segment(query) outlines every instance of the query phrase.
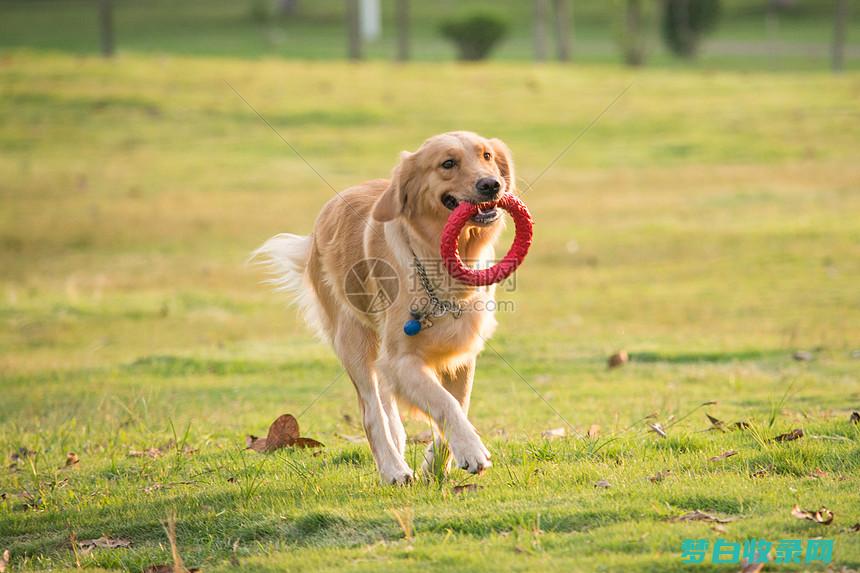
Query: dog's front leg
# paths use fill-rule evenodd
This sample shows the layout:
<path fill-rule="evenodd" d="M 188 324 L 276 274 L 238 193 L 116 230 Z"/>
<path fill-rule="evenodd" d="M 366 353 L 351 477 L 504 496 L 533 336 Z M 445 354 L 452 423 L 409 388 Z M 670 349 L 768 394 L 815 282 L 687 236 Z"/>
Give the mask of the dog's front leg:
<path fill-rule="evenodd" d="M 458 402 L 464 413 L 468 416 L 469 406 L 475 371 L 476 359 L 473 357 L 455 369 L 442 372 L 441 377 L 442 385 Z M 446 473 L 450 466 L 450 452 L 443 446 L 444 438 L 440 435 L 434 433 L 434 438 L 425 451 L 422 470 L 425 475 L 432 474 L 439 468 L 443 468 Z M 444 455 L 446 459 L 437 459 L 440 455 Z"/>
<path fill-rule="evenodd" d="M 449 391 L 444 388 L 435 372 L 417 356 L 409 355 L 381 361 L 386 374 L 395 385 L 399 394 L 414 405 L 428 413 L 445 436 L 458 466 L 472 473 L 476 473 L 491 466 L 490 453 L 481 441 L 475 429 L 468 420 L 461 404 Z"/>

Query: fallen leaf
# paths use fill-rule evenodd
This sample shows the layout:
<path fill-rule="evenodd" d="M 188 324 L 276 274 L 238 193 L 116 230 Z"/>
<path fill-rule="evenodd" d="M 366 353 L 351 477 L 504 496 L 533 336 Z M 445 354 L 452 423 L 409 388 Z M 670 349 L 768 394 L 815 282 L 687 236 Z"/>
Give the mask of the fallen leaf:
<path fill-rule="evenodd" d="M 851 526 L 851 527 L 847 529 L 852 532 L 860 532 L 860 522 L 858 522 Z"/>
<path fill-rule="evenodd" d="M 627 352 L 623 350 L 621 350 L 616 353 L 610 356 L 607 361 L 608 368 L 615 368 L 619 367 L 623 365 L 629 361 L 629 356 Z"/>
<path fill-rule="evenodd" d="M 161 449 L 153 447 L 151 447 L 145 450 L 138 450 L 130 449 L 128 453 L 128 457 L 149 457 L 153 459 L 157 459 L 163 455 Z"/>
<path fill-rule="evenodd" d="M 298 437 L 292 445 L 297 448 L 317 448 L 324 447 L 324 444 L 316 440 L 310 438 L 302 437 Z"/>
<path fill-rule="evenodd" d="M 156 483 L 154 485 L 148 486 L 143 489 L 144 493 L 150 494 L 160 490 L 164 488 L 163 484 Z"/>
<path fill-rule="evenodd" d="M 716 456 L 709 458 L 709 462 L 716 462 L 721 461 L 733 456 L 737 455 L 738 452 L 734 450 L 729 450 Z"/>
<path fill-rule="evenodd" d="M 65 467 L 76 467 L 80 460 L 78 456 L 73 452 L 69 452 L 66 459 L 65 463 Z"/>
<path fill-rule="evenodd" d="M 666 439 L 667 435 L 661 424 L 657 422 L 648 424 L 650 429 L 662 437 Z"/>
<path fill-rule="evenodd" d="M 606 480 L 605 479 L 601 479 L 594 484 L 594 487 L 603 488 L 610 488 L 611 484 Z"/>
<path fill-rule="evenodd" d="M 0 556 L 0 573 L 5 573 L 8 565 L 11 559 L 10 551 L 7 549 L 3 551 L 2 556 Z"/>
<path fill-rule="evenodd" d="M 725 422 L 714 417 L 706 413 L 706 417 L 707 417 L 711 424 L 710 430 L 714 430 L 723 431 L 725 430 Z"/>
<path fill-rule="evenodd" d="M 779 435 L 773 438 L 773 441 L 780 442 L 784 442 L 793 441 L 803 437 L 804 433 L 803 429 L 798 428 L 787 433 Z"/>
<path fill-rule="evenodd" d="M 768 475 L 770 471 L 771 467 L 765 467 L 759 469 L 755 471 L 751 474 L 751 477 L 756 478 L 764 477 Z"/>
<path fill-rule="evenodd" d="M 797 351 L 793 354 L 793 358 L 798 361 L 809 361 L 813 360 L 814 356 L 811 352 L 807 351 L 799 350 L 801 351 Z"/>
<path fill-rule="evenodd" d="M 803 510 L 796 503 L 791 510 L 792 516 L 798 519 L 803 519 L 813 521 L 820 524 L 828 525 L 834 520 L 834 515 L 832 511 L 824 507 L 822 507 L 816 511 Z"/>
<path fill-rule="evenodd" d="M 728 529 L 723 525 L 719 523 L 715 523 L 715 524 L 711 526 L 711 530 L 712 530 L 716 532 L 724 534 L 728 533 Z"/>
<path fill-rule="evenodd" d="M 659 471 L 654 475 L 647 478 L 653 483 L 661 482 L 672 473 L 671 470 L 662 470 L 664 471 Z"/>
<path fill-rule="evenodd" d="M 78 542 L 78 547 L 86 554 L 97 548 L 103 549 L 126 548 L 131 545 L 131 541 L 123 539 L 114 539 L 104 535 L 97 539 L 83 540 Z"/>
<path fill-rule="evenodd" d="M 860 412 L 856 411 L 853 411 L 849 419 L 852 423 L 856 424 L 860 424 Z"/>
<path fill-rule="evenodd" d="M 587 437 L 591 439 L 595 439 L 599 437 L 600 431 L 600 425 L 596 424 L 591 424 L 587 432 Z"/>
<path fill-rule="evenodd" d="M 557 428 L 549 429 L 541 433 L 542 437 L 549 440 L 561 438 L 565 437 L 566 433 L 566 428 L 562 427 Z"/>
<path fill-rule="evenodd" d="M 480 485 L 473 483 L 468 484 L 460 485 L 453 486 L 452 490 L 455 495 L 458 495 L 470 492 L 476 492 L 484 488 Z"/>
<path fill-rule="evenodd" d="M 817 468 L 807 476 L 814 479 L 818 479 L 827 477 L 829 474 L 819 468 Z"/>
<path fill-rule="evenodd" d="M 724 518 L 717 516 L 698 510 L 694 510 L 694 511 L 686 513 L 673 519 L 675 521 L 700 521 L 713 522 L 723 524 L 735 521 L 731 518 Z"/>
<path fill-rule="evenodd" d="M 266 438 L 262 438 L 252 435 L 246 437 L 247 448 L 262 453 L 268 453 L 286 447 L 293 446 L 299 448 L 308 448 L 325 447 L 322 443 L 312 439 L 300 436 L 299 425 L 295 417 L 290 414 L 282 414 L 271 424 Z"/>

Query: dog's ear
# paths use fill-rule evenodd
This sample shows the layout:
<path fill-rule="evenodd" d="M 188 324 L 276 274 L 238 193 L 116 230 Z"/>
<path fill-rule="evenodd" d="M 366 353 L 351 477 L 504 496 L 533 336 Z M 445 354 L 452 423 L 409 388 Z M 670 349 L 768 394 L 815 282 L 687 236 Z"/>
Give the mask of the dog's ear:
<path fill-rule="evenodd" d="M 494 138 L 489 140 L 494 152 L 494 159 L 500 172 L 506 183 L 506 192 L 514 193 L 516 184 L 515 178 L 514 167 L 510 149 L 502 140 Z"/>
<path fill-rule="evenodd" d="M 413 154 L 403 150 L 400 157 L 400 162 L 395 168 L 392 173 L 390 184 L 383 192 L 375 202 L 372 212 L 373 219 L 380 222 L 384 222 L 393 220 L 405 211 L 407 202 L 407 190 L 413 175 Z"/>

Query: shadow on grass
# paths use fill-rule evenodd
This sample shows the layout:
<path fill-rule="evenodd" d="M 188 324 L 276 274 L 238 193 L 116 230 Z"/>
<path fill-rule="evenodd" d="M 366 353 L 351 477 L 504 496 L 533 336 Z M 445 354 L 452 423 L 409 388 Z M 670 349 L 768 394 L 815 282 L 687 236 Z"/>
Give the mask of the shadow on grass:
<path fill-rule="evenodd" d="M 637 352 L 629 354 L 631 362 L 648 363 L 665 363 L 674 364 L 697 363 L 726 363 L 744 361 L 771 359 L 788 356 L 788 352 L 781 350 L 747 350 L 732 352 L 708 352 L 673 354 L 666 354 L 654 352 Z"/>

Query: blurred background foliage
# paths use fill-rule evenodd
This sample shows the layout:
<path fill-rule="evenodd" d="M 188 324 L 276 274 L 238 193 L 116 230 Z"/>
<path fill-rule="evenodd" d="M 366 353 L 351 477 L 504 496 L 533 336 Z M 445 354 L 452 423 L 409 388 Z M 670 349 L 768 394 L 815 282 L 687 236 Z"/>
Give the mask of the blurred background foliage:
<path fill-rule="evenodd" d="M 530 0 L 489 0 L 414 2 L 408 3 L 410 58 L 421 60 L 447 60 L 457 58 L 457 48 L 439 32 L 444 22 L 462 16 L 464 10 L 500 15 L 510 28 L 490 57 L 507 60 L 535 59 L 535 11 L 544 9 L 549 44 L 556 44 L 555 34 L 560 30 L 569 42 L 569 60 L 580 63 L 623 62 L 623 52 L 630 43 L 630 10 L 637 10 L 635 21 L 641 34 L 642 59 L 655 66 L 693 65 L 724 68 L 781 69 L 828 68 L 834 33 L 834 16 L 842 0 L 720 0 L 718 19 L 711 22 L 714 28 L 701 44 L 695 62 L 676 58 L 660 39 L 665 15 L 678 0 L 578 0 L 534 2 Z M 349 0 L 187 0 L 180 2 L 164 0 L 112 0 L 117 48 L 121 51 L 192 55 L 224 55 L 253 58 L 273 56 L 306 59 L 344 58 L 347 53 L 347 20 Z M 98 2 L 82 0 L 0 0 L 0 48 L 25 48 L 58 50 L 84 54 L 99 52 Z M 361 56 L 373 59 L 394 59 L 398 44 L 397 20 L 399 0 L 381 0 L 381 36 L 364 44 Z M 846 66 L 856 66 L 860 56 L 858 19 L 846 15 L 844 35 L 848 41 L 845 51 Z M 560 8 L 565 16 L 563 24 L 554 19 Z"/>

